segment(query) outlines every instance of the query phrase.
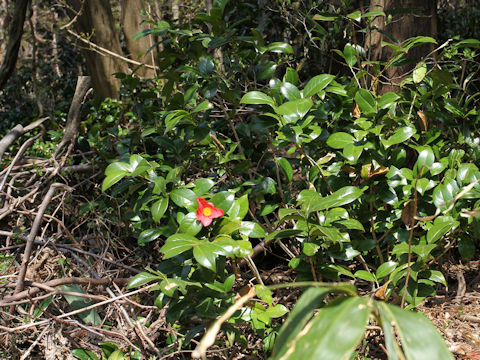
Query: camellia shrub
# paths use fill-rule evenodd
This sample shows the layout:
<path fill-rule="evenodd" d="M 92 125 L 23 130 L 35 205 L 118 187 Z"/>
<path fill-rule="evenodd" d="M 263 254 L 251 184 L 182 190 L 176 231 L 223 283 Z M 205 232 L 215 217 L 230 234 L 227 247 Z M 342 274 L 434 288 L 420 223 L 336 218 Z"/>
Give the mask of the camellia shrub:
<path fill-rule="evenodd" d="M 123 138 L 116 147 L 119 157 L 106 168 L 102 190 L 123 200 L 122 213 L 139 245 L 158 251 L 161 261 L 130 280 L 129 289 L 154 281 L 155 304 L 160 308 L 168 304 L 166 320 L 185 334 L 182 346 L 194 348 L 190 340 L 207 329 L 207 324 L 221 317 L 228 344 L 240 343 L 246 346 L 246 339 L 237 326 L 246 323 L 263 339 L 263 350 L 275 359 L 317 358 L 344 359 L 352 355 L 370 321 L 382 326 L 389 359 L 449 359 L 453 358 L 433 326 L 421 315 L 369 297 L 360 297 L 353 286 L 336 283 L 346 279 L 362 286 L 362 291 L 412 310 L 447 281 L 435 265 L 443 255 L 454 248 L 466 261 L 473 258 L 480 229 L 478 221 L 480 202 L 479 140 L 475 133 L 479 117 L 473 105 L 478 94 L 463 94 L 451 59 L 473 53 L 480 44 L 476 39 L 453 42 L 444 46 L 435 64 L 425 59 L 403 80 L 401 92 L 379 95 L 360 85 L 368 74 L 353 67 L 365 60 L 359 48 L 348 44 L 337 53 L 356 77 L 320 73 L 305 80 L 292 65 L 293 47 L 283 42 L 266 43 L 256 29 L 247 34 L 225 20 L 235 10 L 224 4 L 207 16 L 203 14 L 194 19 L 200 26 L 182 30 L 162 21 L 140 35 L 160 35 L 164 45 L 160 64 L 168 74 L 162 87 L 143 87 L 139 80 L 123 76 L 123 91 L 132 95 L 122 106 L 128 107 L 130 124 L 146 118 L 151 124 L 122 134 L 121 127 L 111 129 Z M 288 266 L 295 271 L 296 283 L 265 286 L 252 258 L 254 245 L 268 246 L 276 244 L 289 256 Z M 279 286 L 308 286 L 282 327 L 278 319 L 289 311 L 284 305 L 274 303 L 272 292 Z M 249 295 L 260 300 L 237 308 L 240 288 L 247 283 L 241 264 L 246 263 L 258 284 Z M 436 41 L 430 37 L 416 37 L 394 46 L 393 57 L 403 55 L 416 46 Z M 201 319 L 198 326 L 191 326 L 191 318 Z M 211 26 L 211 33 L 204 32 L 205 24 Z M 194 355 L 205 356 L 203 347 Z M 222 50 L 223 58 L 211 53 Z"/>

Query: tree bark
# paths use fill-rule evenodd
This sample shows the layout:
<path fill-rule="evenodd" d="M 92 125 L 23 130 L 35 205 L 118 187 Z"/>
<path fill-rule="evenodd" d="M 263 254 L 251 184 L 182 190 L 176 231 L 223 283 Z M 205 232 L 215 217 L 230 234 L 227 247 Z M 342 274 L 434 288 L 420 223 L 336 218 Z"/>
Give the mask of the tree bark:
<path fill-rule="evenodd" d="M 151 35 L 135 40 L 133 40 L 133 36 L 147 26 L 141 24 L 142 17 L 140 11 L 148 9 L 148 3 L 144 0 L 121 0 L 121 6 L 122 12 L 121 17 L 121 21 L 126 40 L 127 48 L 131 59 L 150 65 L 154 65 L 154 53 L 153 48 L 147 55 L 146 53 L 154 44 L 154 42 Z M 140 67 L 136 72 L 139 76 L 151 78 L 155 76 L 155 70 L 144 67 Z"/>
<path fill-rule="evenodd" d="M 88 91 L 91 86 L 90 76 L 79 76 L 77 80 L 76 88 L 68 114 L 65 128 L 64 133 L 62 140 L 55 150 L 53 157 L 56 158 L 63 147 L 67 144 L 76 140 L 81 120 L 81 109 Z"/>
<path fill-rule="evenodd" d="M 70 0 L 70 4 L 76 13 L 70 12 L 70 16 L 74 18 L 80 10 L 81 12 L 75 23 L 75 27 L 78 33 L 91 35 L 90 41 L 103 48 L 120 55 L 123 54 L 110 5 L 109 0 L 85 0 L 82 10 L 82 0 Z M 115 78 L 113 74 L 122 72 L 124 73 L 128 72 L 128 67 L 122 60 L 110 55 L 100 54 L 93 50 L 85 49 L 84 52 L 88 71 L 91 77 L 92 85 L 97 96 L 106 97 L 119 98 L 120 80 Z"/>
<path fill-rule="evenodd" d="M 383 10 L 387 15 L 392 14 L 392 20 L 387 25 L 385 17 L 378 17 L 373 20 L 372 25 L 378 29 L 372 31 L 367 37 L 365 46 L 370 52 L 370 60 L 377 61 L 387 61 L 393 52 L 390 47 L 380 45 L 382 41 L 391 42 L 393 41 L 379 31 L 383 31 L 387 33 L 399 43 L 404 41 L 409 38 L 417 36 L 428 36 L 436 38 L 437 34 L 436 25 L 436 0 L 371 0 L 370 5 L 370 11 L 377 10 Z M 377 89 L 377 93 L 381 94 L 391 91 L 398 91 L 400 82 L 405 74 L 409 71 L 414 68 L 415 64 L 433 50 L 433 44 L 426 44 L 411 49 L 408 54 L 411 63 L 403 66 L 392 66 L 386 69 L 383 73 L 384 79 L 389 83 L 385 84 L 380 83 Z"/>
<path fill-rule="evenodd" d="M 30 0 L 16 0 L 13 18 L 8 31 L 9 39 L 4 60 L 0 68 L 0 90 L 4 87 L 9 78 L 13 73 L 17 59 L 22 37 L 27 8 Z"/>

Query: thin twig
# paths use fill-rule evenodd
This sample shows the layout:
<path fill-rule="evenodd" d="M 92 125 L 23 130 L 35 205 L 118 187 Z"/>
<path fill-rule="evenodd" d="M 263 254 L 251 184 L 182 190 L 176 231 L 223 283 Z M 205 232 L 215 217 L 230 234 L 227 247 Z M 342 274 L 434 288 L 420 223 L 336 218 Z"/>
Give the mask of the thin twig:
<path fill-rule="evenodd" d="M 263 281 L 257 268 L 255 264 L 250 255 L 247 255 L 245 258 L 247 262 L 248 265 L 252 271 L 259 284 L 264 285 Z"/>
<path fill-rule="evenodd" d="M 2 191 L 8 177 L 12 169 L 16 162 L 23 157 L 23 155 L 29 146 L 30 147 L 42 134 L 40 133 L 27 140 L 20 148 L 18 152 L 7 169 L 6 173 L 3 178 L 1 183 L 0 184 L 0 192 Z"/>
<path fill-rule="evenodd" d="M 37 284 L 33 286 L 41 284 L 41 287 L 33 287 L 29 289 L 4 298 L 0 300 L 0 307 L 11 306 L 11 302 L 23 299 L 28 296 L 32 296 L 39 292 L 41 288 L 46 289 L 51 289 L 55 290 L 54 287 L 68 284 L 91 285 L 95 286 L 102 285 L 107 285 L 112 282 L 116 282 L 122 285 L 126 285 L 130 279 L 128 278 L 118 278 L 114 279 L 104 278 L 100 279 L 86 278 L 80 278 L 69 277 L 65 278 L 55 279 L 42 283 L 34 283 L 27 281 L 24 282 L 24 284 Z"/>
<path fill-rule="evenodd" d="M 77 310 L 73 311 L 57 316 L 58 319 L 62 319 L 74 315 L 111 303 L 120 299 L 140 293 L 146 291 L 152 287 L 157 285 L 157 283 L 153 283 L 141 288 L 131 292 L 100 302 Z M 2 329 L 10 333 L 16 332 L 35 327 L 47 324 L 51 321 L 49 320 L 43 320 L 33 323 L 27 324 L 13 328 L 0 327 Z"/>
<path fill-rule="evenodd" d="M 57 188 L 62 188 L 68 191 L 70 189 L 67 185 L 59 183 L 53 183 L 50 187 L 46 195 L 41 204 L 38 212 L 35 218 L 29 235 L 26 241 L 26 245 L 21 266 L 19 273 L 15 290 L 15 294 L 20 292 L 23 290 L 24 286 L 25 277 L 27 270 L 29 260 L 32 253 L 35 238 L 41 224 L 42 219 L 44 214 L 51 199 L 54 193 Z"/>
<path fill-rule="evenodd" d="M 253 286 L 250 291 L 250 292 L 240 298 L 219 318 L 218 318 L 205 334 L 200 342 L 192 353 L 192 358 L 196 359 L 199 358 L 206 359 L 206 354 L 207 350 L 210 346 L 214 344 L 216 336 L 220 329 L 221 325 L 231 317 L 236 311 L 240 309 L 250 300 L 255 296 L 255 289 Z"/>
<path fill-rule="evenodd" d="M 411 261 L 412 255 L 411 246 L 413 235 L 414 227 L 416 219 L 415 219 L 417 212 L 417 200 L 418 202 L 417 195 L 417 187 L 418 175 L 415 181 L 414 192 L 414 203 L 413 212 L 414 216 L 412 216 L 411 220 L 410 229 L 410 233 L 408 241 L 408 252 L 407 265 L 407 269 L 404 287 L 404 291 L 402 297 L 401 304 L 401 308 L 404 308 L 406 295 L 408 288 L 408 284 L 410 276 L 411 268 Z M 423 169 L 423 165 L 419 172 L 421 173 Z"/>
<path fill-rule="evenodd" d="M 69 29 L 66 29 L 67 32 L 79 40 L 92 47 L 93 49 L 101 54 L 103 53 L 117 58 L 122 60 L 128 63 L 139 66 L 144 66 L 148 68 L 157 70 L 161 70 L 159 67 L 147 64 L 130 59 L 111 51 L 96 44 L 86 39 Z"/>
<path fill-rule="evenodd" d="M 35 340 L 29 348 L 23 354 L 20 358 L 20 360 L 26 360 L 29 356 L 31 352 L 37 345 L 42 339 L 45 335 L 49 329 L 49 327 L 45 327 L 45 328 L 41 333 Z"/>

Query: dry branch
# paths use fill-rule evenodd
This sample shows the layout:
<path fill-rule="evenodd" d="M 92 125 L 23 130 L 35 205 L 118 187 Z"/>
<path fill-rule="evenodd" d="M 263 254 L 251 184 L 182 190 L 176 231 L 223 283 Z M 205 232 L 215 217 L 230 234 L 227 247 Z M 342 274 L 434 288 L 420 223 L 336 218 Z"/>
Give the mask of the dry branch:
<path fill-rule="evenodd" d="M 54 287 L 68 284 L 89 285 L 91 286 L 108 285 L 112 283 L 116 283 L 121 286 L 125 286 L 130 279 L 128 278 L 117 278 L 113 279 L 107 278 L 98 279 L 90 278 L 84 278 L 69 277 L 65 278 L 54 279 L 41 284 L 33 282 L 29 282 L 25 281 L 24 284 L 38 285 L 31 288 L 27 290 L 22 291 L 11 296 L 5 297 L 0 301 L 0 307 L 12 305 L 10 303 L 18 301 L 24 299 L 29 296 L 33 296 L 43 289 L 48 288 L 54 288 Z"/>
<path fill-rule="evenodd" d="M 43 216 L 50 201 L 54 193 L 57 188 L 62 188 L 68 191 L 71 189 L 64 184 L 56 183 L 51 185 L 44 199 L 41 204 L 32 226 L 30 233 L 26 241 L 26 245 L 20 271 L 18 276 L 15 291 L 15 295 L 23 290 L 24 286 L 25 277 L 27 270 L 29 260 L 32 253 L 34 241 L 37 233 L 40 227 Z"/>
<path fill-rule="evenodd" d="M 35 121 L 28 125 L 29 126 L 24 127 L 20 124 L 17 125 L 8 133 L 0 140 L 0 162 L 5 152 L 12 143 L 25 133 L 29 131 L 42 124 L 46 120 L 50 117 L 45 117 Z"/>
<path fill-rule="evenodd" d="M 131 292 L 117 296 L 113 298 L 100 302 L 86 307 L 73 311 L 57 316 L 58 319 L 68 318 L 69 317 L 80 313 L 86 311 L 108 304 L 112 303 L 116 301 L 148 290 L 153 287 L 157 285 L 155 282 L 154 284 L 150 284 L 146 286 Z M 39 326 L 48 324 L 52 320 L 43 320 L 36 322 L 32 323 L 23 325 L 13 328 L 9 328 L 1 326 L 0 327 L 1 330 L 11 333 L 20 331 Z"/>
<path fill-rule="evenodd" d="M 53 157 L 56 158 L 58 154 L 65 145 L 70 142 L 74 142 L 77 136 L 79 125 L 80 127 L 81 115 L 81 109 L 91 85 L 90 76 L 79 76 L 77 82 L 75 91 L 69 111 L 67 116 L 67 120 L 63 138 L 59 145 L 57 147 L 54 153 Z"/>

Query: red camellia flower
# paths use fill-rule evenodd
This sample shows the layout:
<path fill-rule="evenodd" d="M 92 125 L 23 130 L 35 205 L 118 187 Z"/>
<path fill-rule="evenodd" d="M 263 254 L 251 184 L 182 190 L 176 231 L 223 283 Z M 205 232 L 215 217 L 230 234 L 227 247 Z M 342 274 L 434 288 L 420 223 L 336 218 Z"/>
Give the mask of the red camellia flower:
<path fill-rule="evenodd" d="M 197 197 L 197 201 L 199 206 L 196 212 L 197 220 L 201 222 L 204 227 L 206 227 L 210 225 L 213 219 L 219 217 L 224 216 L 223 209 L 215 208 L 213 204 L 208 202 L 204 199 L 200 197 Z"/>

